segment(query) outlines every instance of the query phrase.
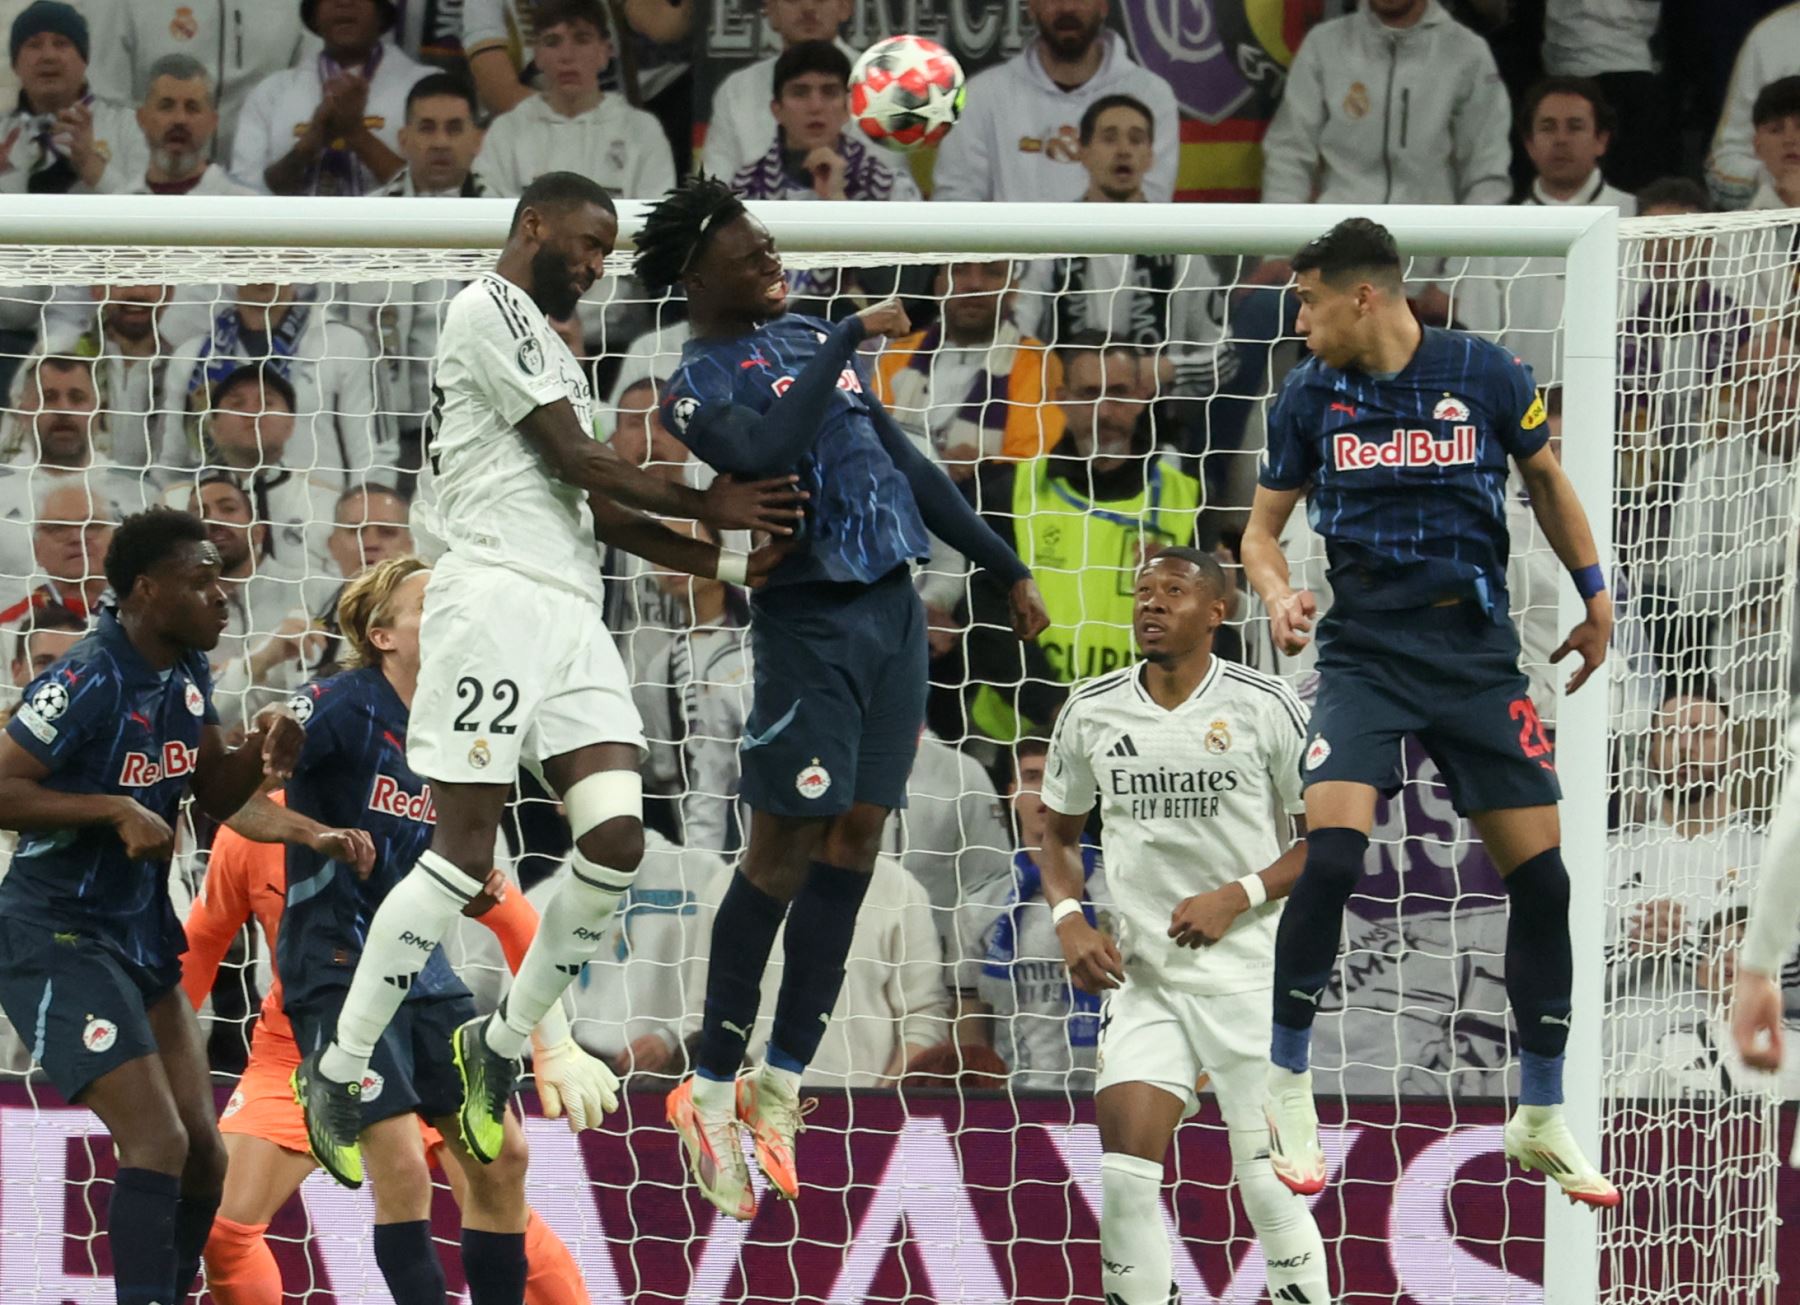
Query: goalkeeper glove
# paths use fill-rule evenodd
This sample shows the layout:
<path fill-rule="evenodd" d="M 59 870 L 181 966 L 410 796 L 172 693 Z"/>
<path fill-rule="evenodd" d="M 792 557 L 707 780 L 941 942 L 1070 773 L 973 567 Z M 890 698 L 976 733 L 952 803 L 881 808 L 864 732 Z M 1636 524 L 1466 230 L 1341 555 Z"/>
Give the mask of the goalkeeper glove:
<path fill-rule="evenodd" d="M 604 1063 L 588 1054 L 570 1037 L 552 1046 L 535 1039 L 533 1068 L 538 1093 L 545 1117 L 558 1118 L 566 1111 L 571 1133 L 599 1125 L 604 1114 L 618 1108 L 619 1080 Z"/>

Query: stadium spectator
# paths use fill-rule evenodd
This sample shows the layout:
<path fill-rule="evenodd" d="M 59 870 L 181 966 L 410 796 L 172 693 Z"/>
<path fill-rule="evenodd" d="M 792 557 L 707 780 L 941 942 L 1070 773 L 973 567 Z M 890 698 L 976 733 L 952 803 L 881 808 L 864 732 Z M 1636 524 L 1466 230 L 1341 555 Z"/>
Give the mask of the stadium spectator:
<path fill-rule="evenodd" d="M 149 85 L 135 114 L 146 145 L 148 162 L 145 172 L 129 179 L 120 189 L 128 194 L 225 195 L 252 194 L 257 192 L 233 179 L 223 167 L 210 161 L 214 137 L 219 125 L 209 74 L 201 63 L 186 54 L 172 54 L 161 57 L 150 71 Z"/>
<path fill-rule="evenodd" d="M 86 631 L 86 622 L 62 607 L 49 607 L 28 615 L 13 632 L 10 670 L 12 686 L 21 690 L 67 653 Z"/>
<path fill-rule="evenodd" d="M 1544 71 L 1553 78 L 1592 79 L 1617 116 L 1607 158 L 1607 172 L 1614 184 L 1633 192 L 1645 186 L 1679 162 L 1666 87 L 1659 84 L 1652 44 L 1661 14 L 1661 6 L 1632 0 L 1548 0 L 1545 10 L 1542 56 Z"/>
<path fill-rule="evenodd" d="M 1736 209 L 1749 206 L 1759 191 L 1773 181 L 1756 148 L 1755 102 L 1767 86 L 1800 73 L 1800 6 L 1788 4 L 1767 15 L 1751 32 L 1740 48 L 1720 113 L 1706 165 L 1707 184 L 1721 208 Z"/>
<path fill-rule="evenodd" d="M 1031 0 L 1029 8 L 1039 34 L 1016 57 L 976 75 L 967 86 L 965 112 L 941 145 L 935 166 L 933 200 L 1071 201 L 1080 197 L 1089 184 L 1080 164 L 1078 122 L 1090 104 L 1108 95 L 1128 94 L 1149 107 L 1155 120 L 1153 159 L 1143 181 L 1146 198 L 1157 203 L 1173 199 L 1179 146 L 1179 117 L 1173 92 L 1165 80 L 1131 61 L 1123 38 L 1106 28 L 1107 0 Z"/>
<path fill-rule="evenodd" d="M 517 195 L 540 173 L 568 169 L 591 177 L 619 198 L 655 198 L 674 185 L 675 173 L 669 144 L 654 116 L 629 104 L 622 96 L 601 91 L 598 74 L 613 56 L 605 15 L 597 0 L 544 0 L 535 10 L 534 58 L 545 86 L 492 121 L 474 167 L 495 194 Z"/>
<path fill-rule="evenodd" d="M 327 544 L 332 574 L 342 578 L 341 582 L 324 586 L 314 583 L 304 587 L 315 626 L 325 637 L 313 674 L 320 679 L 338 672 L 343 643 L 336 609 L 346 583 L 372 566 L 390 558 L 414 553 L 415 543 L 409 524 L 409 498 L 391 486 L 370 482 L 340 491 L 333 506 Z M 328 587 L 323 599 L 316 596 L 318 589 Z"/>
<path fill-rule="evenodd" d="M 1237 354 L 1224 344 L 1226 295 L 1212 261 L 1199 254 L 1080 255 L 1032 262 L 1023 277 L 1012 315 L 1023 331 L 1052 343 L 1090 330 L 1146 348 L 1155 360 L 1160 393 L 1192 399 L 1211 399 L 1237 369 Z M 1080 155 L 1089 183 L 1081 199 L 1088 203 L 1143 203 L 1143 182 L 1152 160 L 1156 122 L 1148 106 L 1128 95 L 1109 95 L 1093 101 L 1082 115 L 1079 127 Z M 1238 448 L 1249 405 L 1216 400 L 1201 409 L 1185 402 L 1172 409 L 1180 425 L 1174 440 L 1190 452 Z"/>
<path fill-rule="evenodd" d="M 80 11 L 59 0 L 38 0 L 19 13 L 10 31 L 10 61 L 21 86 L 15 109 L 0 120 L 0 193 L 117 192 L 143 171 L 143 137 L 128 105 L 97 96 L 88 84 L 89 28 Z"/>
<path fill-rule="evenodd" d="M 332 487 L 361 483 L 373 472 L 391 475 L 399 460 L 398 441 L 388 416 L 379 411 L 375 390 L 376 369 L 369 340 L 353 326 L 330 318 L 315 285 L 241 284 L 214 317 L 207 330 L 177 346 L 166 370 L 160 408 L 167 418 L 163 444 L 167 458 L 180 470 L 200 465 L 199 421 L 212 387 L 246 363 L 267 363 L 291 385 L 296 394 L 296 432 L 286 454 L 287 464 Z"/>
<path fill-rule="evenodd" d="M 1743 433 L 1712 441 L 1687 470 L 1684 488 L 1674 506 L 1665 579 L 1680 618 L 1675 630 L 1661 632 L 1660 646 L 1676 654 L 1680 672 L 1709 672 L 1734 719 L 1785 714 L 1792 693 L 1785 606 L 1779 595 L 1793 545 L 1793 498 L 1800 454 L 1800 353 L 1788 328 L 1776 323 L 1758 331 L 1735 359 L 1733 381 L 1721 416 Z"/>
<path fill-rule="evenodd" d="M 961 914 L 975 894 L 1007 875 L 1011 840 L 1001 814 L 1000 798 L 986 770 L 972 755 L 950 745 L 928 729 L 922 732 L 907 788 L 908 806 L 891 814 L 883 836 L 883 850 L 897 857 L 926 891 L 949 964 L 954 967 L 959 956 Z"/>
<path fill-rule="evenodd" d="M 852 64 L 860 52 L 841 38 L 839 29 L 852 18 L 853 0 L 763 0 L 764 21 L 781 43 L 782 50 L 728 74 L 713 91 L 700 166 L 705 173 L 728 181 L 766 154 L 775 141 L 775 125 L 767 115 L 775 94 L 775 69 L 781 54 L 802 43 L 831 42 Z"/>
<path fill-rule="evenodd" d="M 102 93 L 126 103 L 142 104 L 148 99 L 160 63 L 170 56 L 196 61 L 212 91 L 218 115 L 217 130 L 207 157 L 227 160 L 240 112 L 251 89 L 269 75 L 293 68 L 309 53 L 310 41 L 297 7 L 282 0 L 212 0 L 205 4 L 187 0 L 115 0 L 97 6 L 89 0 L 86 6 L 93 34 L 92 82 Z"/>
<path fill-rule="evenodd" d="M 20 584 L 18 574 L 9 571 L 7 579 L 10 592 L 28 591 L 0 612 L 0 627 L 13 625 L 30 613 L 56 608 L 66 610 L 85 623 L 108 588 L 102 565 L 120 515 L 109 501 L 79 481 L 51 482 L 36 502 L 32 520 L 32 555 L 30 575 Z"/>
<path fill-rule="evenodd" d="M 10 418 L 0 466 L 0 571 L 16 578 L 29 567 L 34 508 L 53 484 L 85 485 L 111 505 L 114 517 L 143 508 L 146 495 L 139 477 L 115 467 L 96 451 L 96 437 L 101 427 L 94 360 L 80 357 L 42 356 L 31 360 L 22 374 L 20 410 Z"/>
<path fill-rule="evenodd" d="M 894 857 L 877 856 L 866 895 L 857 916 L 840 992 L 817 1052 L 801 1080 L 806 1087 L 860 1088 L 893 1086 L 914 1057 L 946 1040 L 950 1024 L 950 999 L 942 971 L 942 953 L 925 890 Z M 784 961 L 784 938 L 778 933 L 769 968 L 763 979 L 759 1013 L 747 1045 L 747 1061 L 759 1061 L 767 1048 Z M 689 1030 L 698 1030 L 711 931 L 700 932 L 706 944 L 699 947 L 688 972 Z M 721 896 L 727 880 L 715 885 Z"/>
<path fill-rule="evenodd" d="M 397 149 L 407 90 L 427 72 L 388 39 L 398 14 L 392 0 L 302 0 L 300 11 L 303 24 L 323 42 L 323 51 L 260 80 L 245 98 L 232 146 L 230 171 L 243 183 L 275 195 L 360 195 L 375 192 L 404 165 Z"/>
<path fill-rule="evenodd" d="M 311 577 L 334 572 L 329 546 L 337 491 L 314 481 L 284 460 L 295 433 L 295 390 L 271 364 L 255 363 L 238 367 L 213 386 L 210 408 L 202 421 L 202 475 L 224 472 L 234 478 L 250 497 L 256 522 L 266 528 L 261 556 L 280 560 L 286 567 Z"/>
<path fill-rule="evenodd" d="M 976 686 L 970 709 L 971 723 L 989 738 L 1008 740 L 1021 733 L 1045 733 L 1070 684 L 1126 665 L 1136 657 L 1131 627 L 1133 596 L 1125 578 L 1135 573 L 1142 557 L 1165 546 L 1192 546 L 1202 497 L 1200 483 L 1157 448 L 1148 409 L 1154 391 L 1147 357 L 1139 347 L 1089 334 L 1057 345 L 1064 376 L 1055 396 L 1067 423 L 1066 434 L 1047 455 L 1027 461 L 992 464 L 979 485 L 978 502 L 985 517 L 1036 573 L 1052 623 L 1034 643 L 1021 645 L 996 618 L 1005 603 L 991 581 L 979 576 L 971 588 L 971 627 L 967 642 L 968 670 Z"/>
<path fill-rule="evenodd" d="M 1434 0 L 1368 0 L 1362 9 L 1322 23 L 1308 32 L 1294 60 L 1279 107 L 1264 139 L 1263 201 L 1271 203 L 1504 203 L 1511 197 L 1508 97 L 1487 44 Z"/>
<path fill-rule="evenodd" d="M 534 88 L 524 80 L 531 43 L 531 5 L 520 0 L 466 0 L 463 10 L 461 41 L 465 64 L 483 109 L 491 116 L 504 113 L 529 96 Z"/>
<path fill-rule="evenodd" d="M 439 197 L 479 197 L 490 193 L 472 167 L 483 140 L 476 98 L 464 80 L 450 73 L 434 72 L 418 80 L 407 92 L 398 143 L 404 165 L 379 192 L 385 195 Z"/>
<path fill-rule="evenodd" d="M 1751 208 L 1764 209 L 1800 207 L 1800 74 L 1772 81 L 1758 93 L 1752 109 L 1753 132 L 1752 147 L 1762 171 L 1758 187 L 1750 202 Z"/>
<path fill-rule="evenodd" d="M 680 841 L 687 847 L 730 855 L 744 845 L 748 830 L 740 825 L 737 801 L 740 774 L 738 748 L 750 707 L 751 663 L 748 604 L 742 591 L 720 580 L 657 570 L 651 573 L 655 584 L 673 601 L 674 617 L 668 636 L 632 686 L 650 753 L 644 767 L 646 791 L 673 798 Z M 698 523 L 674 523 L 673 528 L 716 543 L 711 531 Z"/>
<path fill-rule="evenodd" d="M 319 659 L 325 641 L 305 613 L 301 573 L 268 554 L 269 525 L 255 520 L 251 497 L 231 475 L 217 474 L 203 478 L 189 494 L 188 509 L 201 517 L 222 562 L 220 579 L 228 598 L 228 626 L 211 656 L 214 681 L 214 701 L 226 729 L 245 724 L 262 708 L 289 695 L 308 678 L 308 667 Z"/>
<path fill-rule="evenodd" d="M 1523 99 L 1518 124 L 1535 174 L 1522 204 L 1539 206 L 1610 205 L 1626 217 L 1635 214 L 1635 197 L 1608 184 L 1600 167 L 1614 133 L 1614 113 L 1595 83 L 1579 78 L 1550 78 L 1537 83 Z M 1564 292 L 1561 258 L 1482 257 L 1468 261 L 1466 278 L 1458 283 L 1455 304 L 1456 318 L 1467 328 L 1496 339 L 1531 366 L 1540 384 L 1561 383 L 1561 328 Z"/>
<path fill-rule="evenodd" d="M 1609 839 L 1607 977 L 1611 1005 L 1606 1027 L 1616 1055 L 1656 1042 L 1692 1007 L 1696 930 L 1735 879 L 1747 881 L 1761 860 L 1763 837 L 1739 805 L 1727 708 L 1708 693 L 1680 690 L 1667 695 L 1656 711 L 1643 771 L 1630 791 L 1642 804 Z"/>
<path fill-rule="evenodd" d="M 604 941 L 569 991 L 572 1033 L 585 1050 L 607 1062 L 617 1074 L 680 1078 L 690 1072 L 683 1033 L 687 1012 L 697 1006 L 701 996 L 688 991 L 688 957 L 707 944 L 712 908 L 730 877 L 729 867 L 713 853 L 681 846 L 646 828 L 644 856 L 632 884 L 608 922 Z M 446 951 L 458 972 L 465 976 L 482 1011 L 495 1009 L 503 993 L 505 968 L 492 933 L 470 920 L 455 936 L 461 955 L 447 942 Z M 528 891 L 527 896 L 541 911 L 568 871 L 566 861 L 557 873 Z"/>
<path fill-rule="evenodd" d="M 1011 1070 L 1010 1087 L 1076 1093 L 1093 1091 L 1101 1000 L 1071 987 L 1062 949 L 1042 889 L 1043 838 L 1047 814 L 1041 795 L 1048 746 L 1043 739 L 1025 738 L 1016 743 L 1015 772 L 1007 794 L 1016 841 L 1010 875 L 978 891 L 962 915 L 963 941 L 954 969 L 958 994 L 956 1039 L 959 1044 L 992 1047 Z M 1083 907 L 1097 928 L 1117 937 L 1098 847 L 1084 842 L 1081 859 L 1086 879 Z"/>
<path fill-rule="evenodd" d="M 1031 459 L 1056 442 L 1062 432 L 1062 416 L 1044 402 L 1062 380 L 1061 365 L 1037 338 L 1026 336 L 1012 321 L 1011 309 L 1016 297 L 1017 264 L 1004 260 L 952 263 L 939 268 L 932 291 L 942 306 L 938 323 L 887 343 L 877 360 L 874 379 L 877 395 L 910 434 L 928 444 L 953 479 L 972 480 L 984 459 Z"/>

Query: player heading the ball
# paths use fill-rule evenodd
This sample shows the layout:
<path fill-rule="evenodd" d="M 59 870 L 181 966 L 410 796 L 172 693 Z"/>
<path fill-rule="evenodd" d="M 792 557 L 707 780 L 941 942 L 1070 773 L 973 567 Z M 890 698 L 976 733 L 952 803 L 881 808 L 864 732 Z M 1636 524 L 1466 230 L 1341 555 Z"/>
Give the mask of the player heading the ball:
<path fill-rule="evenodd" d="M 499 1155 L 522 1051 L 534 1029 L 591 957 L 642 856 L 641 790 L 642 728 L 622 661 L 603 622 L 602 541 L 673 570 L 759 584 L 777 557 L 767 548 L 748 558 L 672 531 L 634 510 L 703 520 L 719 530 L 760 529 L 788 535 L 802 508 L 790 475 L 741 484 L 723 477 L 702 493 L 631 468 L 592 436 L 592 399 L 586 374 L 549 322 L 568 315 L 601 273 L 618 237 L 614 206 L 602 187 L 578 174 L 559 172 L 538 177 L 523 192 L 496 268 L 456 294 L 447 310 L 434 362 L 433 407 L 426 434 L 427 469 L 414 530 L 442 544 L 426 591 L 418 679 L 406 742 L 406 766 L 431 784 L 437 817 L 429 842 L 370 919 L 359 963 L 337 1016 L 335 1039 L 302 1065 L 308 1132 L 316 1159 L 342 1183 L 361 1182 L 356 1096 L 374 1048 L 423 966 L 490 872 L 498 824 L 522 760 L 534 760 L 562 800 L 574 840 L 572 872 L 546 907 L 538 932 L 499 1011 L 456 1030 L 455 1059 L 463 1089 L 460 1133 L 471 1154 L 486 1164 Z"/>
<path fill-rule="evenodd" d="M 910 327 L 898 300 L 885 300 L 837 323 L 787 312 L 788 285 L 774 239 L 724 184 L 701 176 L 672 191 L 652 210 L 638 239 L 637 274 L 651 287 L 683 286 L 693 331 L 663 402 L 664 422 L 696 455 L 722 473 L 760 477 L 797 473 L 809 494 L 806 531 L 752 600 L 753 704 L 744 732 L 741 793 L 753 812 L 747 850 L 716 912 L 696 1075 L 671 1093 L 667 1106 L 702 1192 L 727 1215 L 749 1219 L 755 1207 L 737 1130 L 751 1131 L 761 1167 L 781 1197 L 799 1193 L 792 1145 L 800 1119 L 799 1084 L 838 997 L 853 929 L 890 811 L 906 805 L 906 787 L 925 717 L 927 652 L 924 613 L 912 581 L 912 565 L 929 555 L 927 529 L 1006 582 L 1017 634 L 1033 639 L 1048 623 L 1041 599 L 1024 563 L 975 514 L 943 471 L 918 451 L 876 398 L 854 351 L 864 338 L 903 335 Z M 758 1011 L 763 973 L 784 916 L 787 921 L 785 965 L 768 1052 L 760 1072 L 737 1078 Z"/>
<path fill-rule="evenodd" d="M 1378 797 L 1401 788 L 1403 738 L 1416 736 L 1439 765 L 1455 808 L 1471 820 L 1504 879 L 1510 906 L 1504 973 L 1522 1058 L 1520 1103 L 1503 1132 L 1507 1155 L 1552 1177 L 1573 1200 L 1614 1206 L 1620 1195 L 1581 1153 L 1562 1114 L 1562 1067 L 1571 1021 L 1569 882 L 1562 858 L 1554 752 L 1527 691 L 1504 581 L 1509 542 L 1504 516 L 1509 460 L 1521 470 L 1534 515 L 1587 605 L 1587 615 L 1550 658 L 1581 657 L 1568 688 L 1576 691 L 1602 663 L 1614 624 L 1610 597 L 1585 514 L 1550 445 L 1545 408 L 1526 365 L 1499 346 L 1462 331 L 1421 328 L 1404 299 L 1400 255 L 1389 232 L 1374 221 L 1353 217 L 1306 245 L 1293 260 L 1301 330 L 1312 355 L 1291 371 L 1270 417 L 1268 442 L 1242 552 L 1249 579 L 1266 604 L 1276 644 L 1291 654 L 1319 635 L 1319 689 L 1303 766 L 1308 837 L 1305 869 L 1282 918 L 1276 949 L 1269 1117 L 1276 1173 L 1299 1193 L 1318 1192 L 1326 1179 L 1309 1072 L 1310 1027 L 1335 967 L 1345 905 L 1361 873 Z M 1303 494 L 1314 529 L 1326 540 L 1334 605 L 1321 621 L 1313 594 L 1293 589 L 1277 537 Z"/>

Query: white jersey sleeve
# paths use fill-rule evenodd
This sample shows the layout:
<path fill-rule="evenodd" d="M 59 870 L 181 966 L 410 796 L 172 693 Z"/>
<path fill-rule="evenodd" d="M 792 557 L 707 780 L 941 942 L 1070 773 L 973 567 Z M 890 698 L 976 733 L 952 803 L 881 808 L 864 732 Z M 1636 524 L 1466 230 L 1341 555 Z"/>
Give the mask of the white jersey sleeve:
<path fill-rule="evenodd" d="M 1059 715 L 1050 742 L 1042 788 L 1042 800 L 1051 810 L 1066 815 L 1077 815 L 1090 811 L 1096 803 L 1098 788 L 1092 763 L 1086 751 L 1079 699 L 1071 697 Z"/>
<path fill-rule="evenodd" d="M 569 396 L 567 387 L 546 354 L 538 333 L 507 297 L 480 281 L 482 292 L 455 296 L 447 312 L 439 346 L 439 356 L 460 358 L 471 385 L 508 425 L 515 425 L 533 410 Z"/>
<path fill-rule="evenodd" d="M 1305 806 L 1301 766 L 1308 735 L 1309 711 L 1285 683 L 1276 682 L 1279 695 L 1267 708 L 1269 720 L 1266 735 L 1266 759 L 1279 808 L 1291 815 L 1303 814 Z"/>

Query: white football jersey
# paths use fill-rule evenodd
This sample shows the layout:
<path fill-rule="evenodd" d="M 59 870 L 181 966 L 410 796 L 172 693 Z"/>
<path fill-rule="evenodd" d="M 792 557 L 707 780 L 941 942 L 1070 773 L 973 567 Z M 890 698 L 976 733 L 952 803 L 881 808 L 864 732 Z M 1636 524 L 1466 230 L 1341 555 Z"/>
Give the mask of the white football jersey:
<path fill-rule="evenodd" d="M 1199 994 L 1226 995 L 1271 984 L 1279 901 L 1242 915 L 1217 945 L 1198 949 L 1177 948 L 1167 933 L 1173 911 L 1181 900 L 1266 868 L 1290 845 L 1285 814 L 1304 811 L 1300 765 L 1307 734 L 1307 710 L 1283 681 L 1215 656 L 1205 677 L 1188 701 L 1171 711 L 1156 704 L 1142 684 L 1143 662 L 1077 685 L 1057 719 L 1047 761 L 1042 800 L 1054 811 L 1072 815 L 1090 811 L 1098 798 L 1103 819 L 1102 850 L 1121 935 L 1117 940 L 1130 979 L 1158 982 Z"/>
<path fill-rule="evenodd" d="M 592 398 L 585 372 L 535 303 L 520 287 L 490 272 L 455 294 L 446 311 L 435 356 L 432 412 L 426 429 L 426 469 L 420 514 L 429 532 L 451 553 L 468 560 L 515 570 L 535 579 L 599 598 L 602 591 L 601 558 L 585 494 L 557 479 L 515 426 L 532 410 L 560 399 L 569 400 L 583 431 L 592 431 Z"/>

